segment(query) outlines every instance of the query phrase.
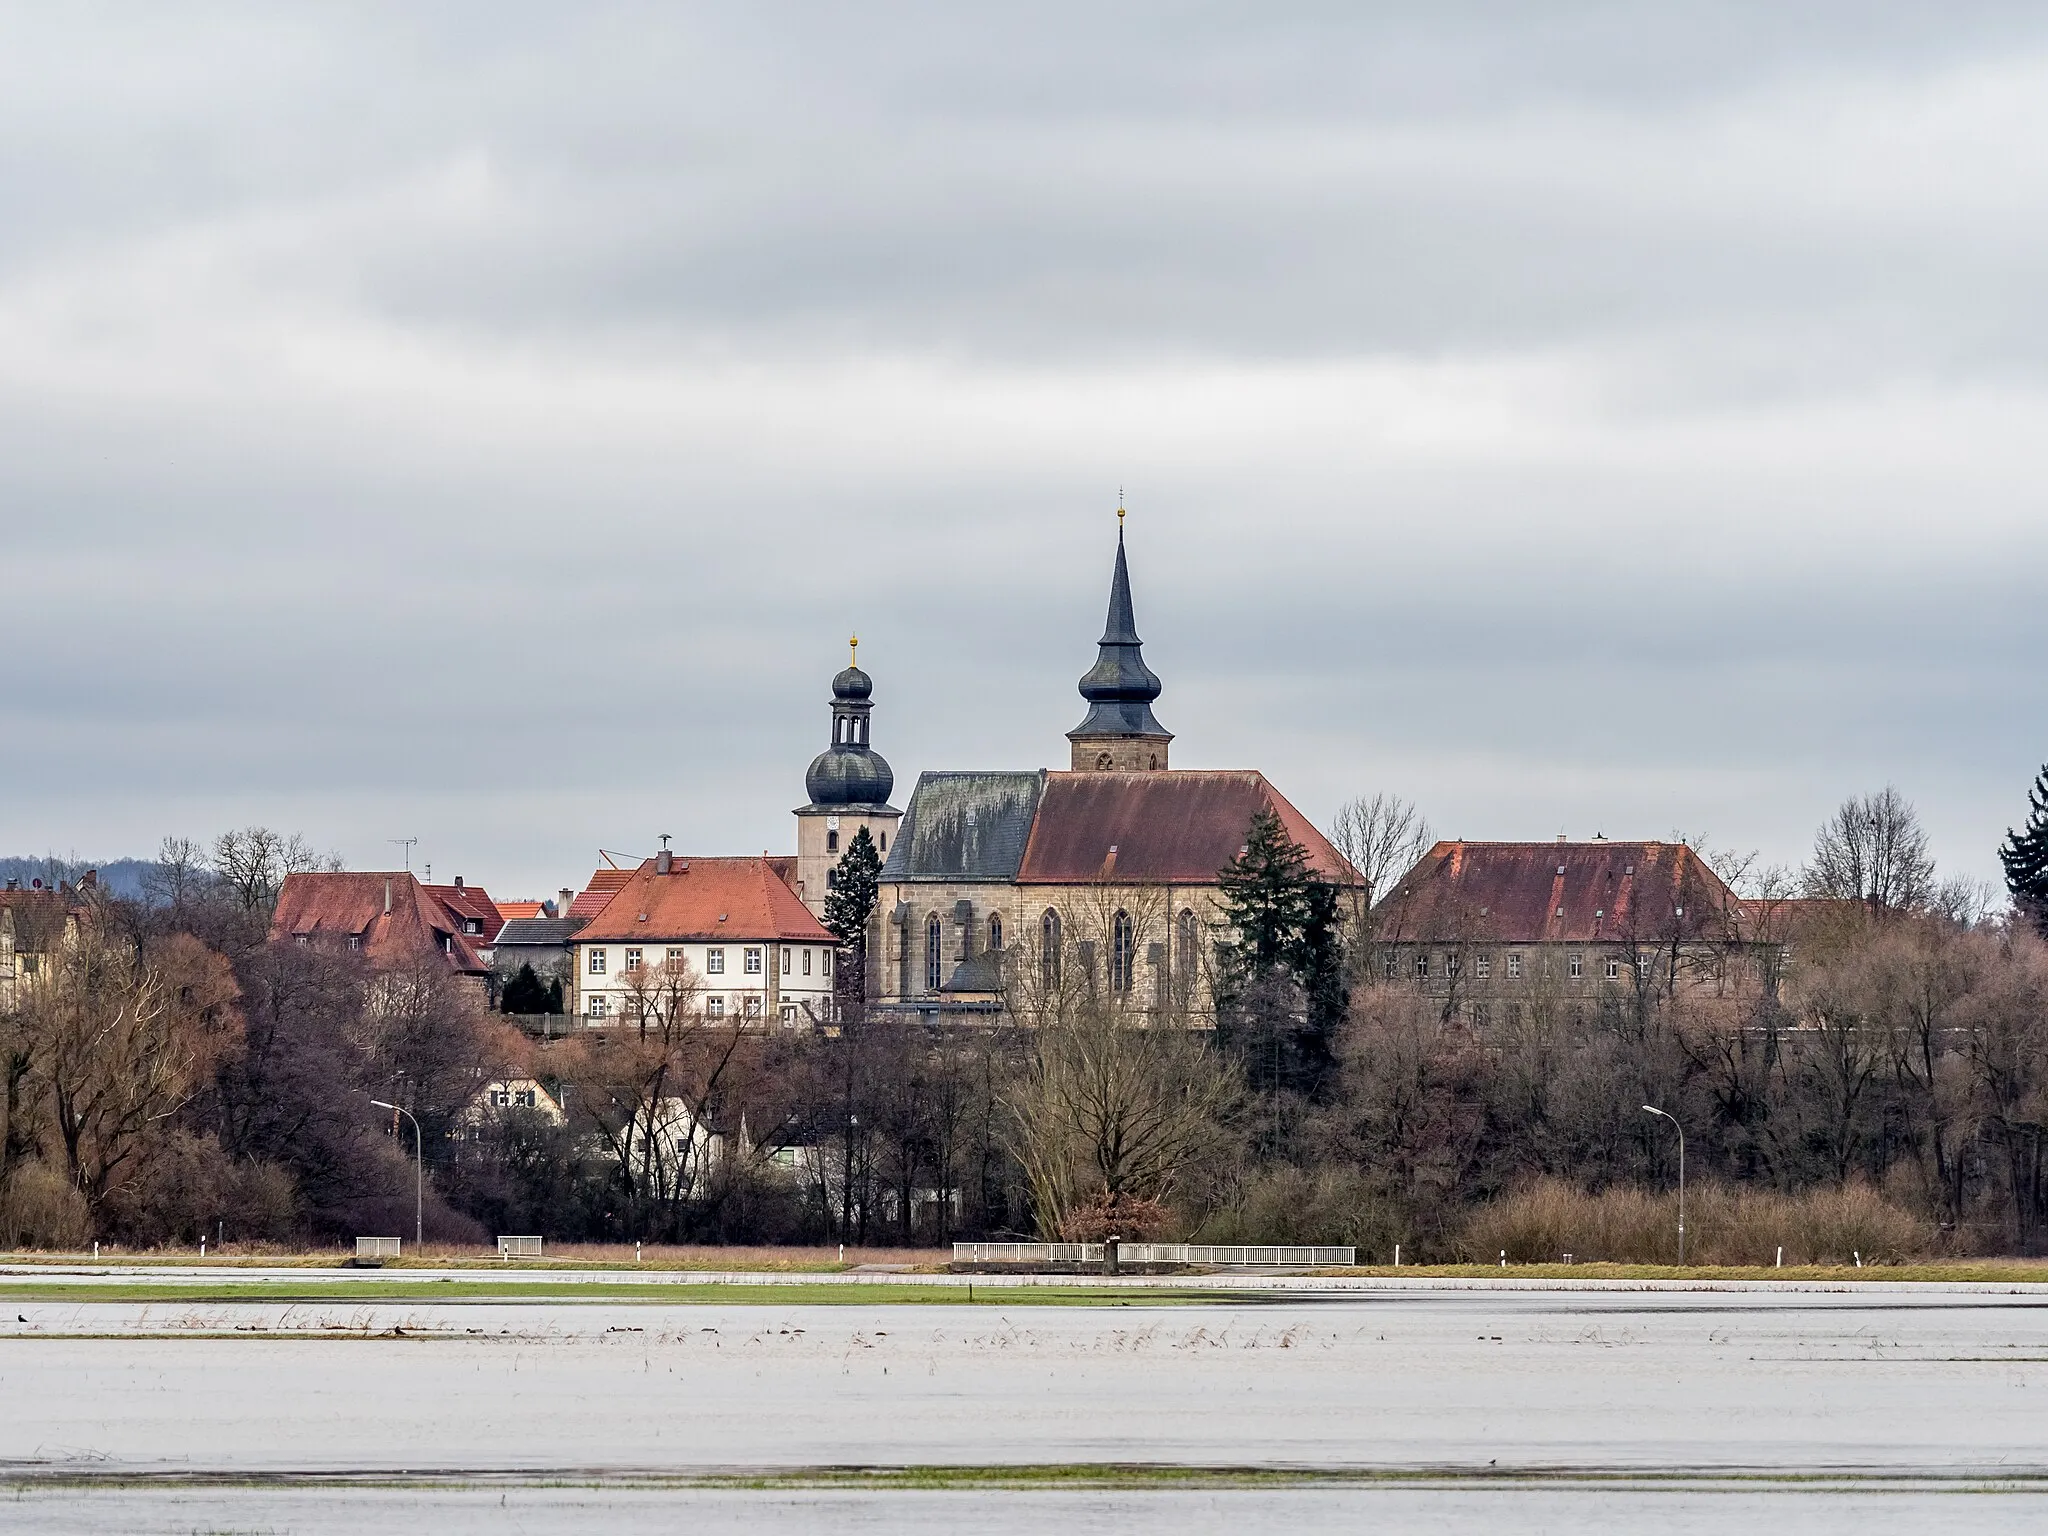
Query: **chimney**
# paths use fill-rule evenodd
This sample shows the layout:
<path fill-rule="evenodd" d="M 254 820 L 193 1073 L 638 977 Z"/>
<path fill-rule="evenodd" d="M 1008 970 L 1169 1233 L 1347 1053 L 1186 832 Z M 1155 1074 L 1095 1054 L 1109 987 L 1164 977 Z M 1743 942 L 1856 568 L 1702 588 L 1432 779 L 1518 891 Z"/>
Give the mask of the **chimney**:
<path fill-rule="evenodd" d="M 454 877 L 454 888 L 459 892 L 464 889 L 464 878 L 459 874 Z"/>
<path fill-rule="evenodd" d="M 569 888 L 562 888 L 558 893 L 555 915 L 558 918 L 566 918 L 574 899 L 574 894 Z"/>
<path fill-rule="evenodd" d="M 657 854 L 655 864 L 655 872 L 659 875 L 667 875 L 671 873 L 673 868 L 673 856 L 670 850 L 664 846 Z"/>
<path fill-rule="evenodd" d="M 1567 841 L 1567 835 L 1562 832 L 1557 835 L 1556 840 L 1558 844 L 1565 844 Z"/>
<path fill-rule="evenodd" d="M 80 885 L 82 889 L 90 890 L 95 888 L 97 884 L 97 873 L 95 869 L 87 869 L 80 879 Z"/>
<path fill-rule="evenodd" d="M 385 915 L 390 915 L 392 908 L 392 882 L 388 876 L 385 881 L 383 910 Z"/>

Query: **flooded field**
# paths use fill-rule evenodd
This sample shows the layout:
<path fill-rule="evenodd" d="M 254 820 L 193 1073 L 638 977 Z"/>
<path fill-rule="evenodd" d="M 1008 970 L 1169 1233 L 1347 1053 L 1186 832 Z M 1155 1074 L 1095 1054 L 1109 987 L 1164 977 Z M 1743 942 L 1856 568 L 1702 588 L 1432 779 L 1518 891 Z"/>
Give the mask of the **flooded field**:
<path fill-rule="evenodd" d="M 1038 1530 L 1048 1523 L 1197 1532 L 1284 1521 L 1296 1529 L 1449 1530 L 1506 1521 L 1519 1531 L 1643 1527 L 1682 1532 L 1756 1520 L 1795 1530 L 2041 1529 L 2048 1520 L 2048 1297 L 1909 1294 L 1875 1288 L 1850 1294 L 1425 1291 L 1153 1309 L 974 1306 L 517 1304 L 11 1303 L 0 1341 L 0 1439 L 10 1531 L 179 1530 L 657 1530 L 955 1529 Z M 848 1489 L 844 1469 L 955 1468 Z"/>

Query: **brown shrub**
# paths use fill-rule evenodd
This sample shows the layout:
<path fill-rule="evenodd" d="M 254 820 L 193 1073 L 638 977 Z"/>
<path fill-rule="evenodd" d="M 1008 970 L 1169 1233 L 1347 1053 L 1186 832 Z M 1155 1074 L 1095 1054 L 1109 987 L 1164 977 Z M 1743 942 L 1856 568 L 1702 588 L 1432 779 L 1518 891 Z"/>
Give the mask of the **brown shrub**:
<path fill-rule="evenodd" d="M 1763 1189 L 1704 1184 L 1688 1188 L 1686 1204 L 1686 1260 L 1705 1265 L 1771 1265 L 1781 1244 L 1787 1264 L 1850 1263 L 1859 1253 L 1864 1262 L 1889 1262 L 1928 1254 L 1937 1240 L 1932 1226 L 1863 1184 L 1816 1189 L 1790 1195 Z M 1676 1260 L 1678 1202 L 1675 1194 L 1616 1187 L 1595 1195 L 1558 1180 L 1542 1180 L 1470 1213 L 1456 1245 L 1468 1262 L 1494 1262 L 1504 1250 L 1511 1263 L 1556 1263 L 1568 1252 L 1579 1262 L 1672 1263 Z"/>
<path fill-rule="evenodd" d="M 102 1236 L 139 1248 L 195 1245 L 199 1239 L 221 1236 L 240 1241 L 278 1241 L 294 1237 L 299 1223 L 290 1175 L 271 1164 L 234 1164 L 214 1138 L 176 1131 L 166 1134 L 139 1163 L 135 1175 L 111 1193 L 102 1208 Z"/>
<path fill-rule="evenodd" d="M 17 1164 L 0 1194 L 0 1245 L 7 1248 L 79 1249 L 91 1240 L 91 1223 L 87 1201 L 62 1172 L 36 1159 Z"/>
<path fill-rule="evenodd" d="M 1361 1263 L 1386 1262 L 1396 1243 L 1408 1243 L 1410 1259 L 1418 1257 L 1407 1233 L 1402 1209 L 1373 1179 L 1358 1170 L 1337 1168 L 1311 1172 L 1288 1165 L 1261 1172 L 1237 1186 L 1228 1199 L 1194 1226 L 1189 1240 L 1202 1243 L 1351 1245 L 1358 1249 Z"/>

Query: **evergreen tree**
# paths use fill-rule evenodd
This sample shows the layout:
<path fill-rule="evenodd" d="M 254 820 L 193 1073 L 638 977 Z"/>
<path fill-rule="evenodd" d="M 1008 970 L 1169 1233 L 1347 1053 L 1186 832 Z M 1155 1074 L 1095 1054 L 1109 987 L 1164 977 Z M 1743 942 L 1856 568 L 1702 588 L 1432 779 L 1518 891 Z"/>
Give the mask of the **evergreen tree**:
<path fill-rule="evenodd" d="M 1326 1071 L 1334 1059 L 1335 1033 L 1349 1005 L 1343 970 L 1340 892 L 1312 872 L 1305 849 L 1289 837 L 1276 812 L 1266 807 L 1254 818 L 1241 853 L 1220 873 L 1224 923 L 1236 931 L 1219 983 L 1219 1037 L 1240 1058 L 1252 1084 L 1276 1097 L 1284 1091 L 1314 1097 L 1326 1084 Z"/>
<path fill-rule="evenodd" d="M 501 1000 L 501 1010 L 507 1014 L 534 1015 L 561 1011 L 559 984 L 552 990 L 540 981 L 530 962 L 523 963 L 519 971 L 505 986 Z"/>
<path fill-rule="evenodd" d="M 839 957 L 835 972 L 835 991 L 843 1014 L 864 1004 L 868 935 L 878 899 L 879 877 L 882 865 L 875 842 L 866 826 L 857 831 L 832 873 L 821 921 L 839 940 Z"/>
<path fill-rule="evenodd" d="M 2029 813 L 2024 829 L 2010 830 L 1999 851 L 2014 906 L 2048 938 L 2048 766 L 2042 767 L 2029 794 Z"/>
<path fill-rule="evenodd" d="M 1309 888 L 1309 913 L 1291 960 L 1307 997 L 1309 1026 L 1322 1053 L 1320 1065 L 1328 1065 L 1334 1058 L 1334 1035 L 1348 1011 L 1350 996 L 1343 951 L 1343 913 L 1339 888 L 1328 882 L 1312 879 Z"/>
<path fill-rule="evenodd" d="M 1224 921 L 1238 933 L 1230 953 L 1231 989 L 1236 991 L 1254 978 L 1286 962 L 1309 922 L 1312 880 L 1305 850 L 1288 836 L 1276 812 L 1266 806 L 1255 815 L 1240 853 L 1221 871 L 1219 881 L 1224 899 Z"/>

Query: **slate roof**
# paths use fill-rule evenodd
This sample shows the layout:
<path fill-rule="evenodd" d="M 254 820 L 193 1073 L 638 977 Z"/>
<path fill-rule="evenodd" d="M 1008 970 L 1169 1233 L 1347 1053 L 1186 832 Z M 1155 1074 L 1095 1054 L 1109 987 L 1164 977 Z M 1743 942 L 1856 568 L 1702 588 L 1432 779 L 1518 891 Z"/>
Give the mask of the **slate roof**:
<path fill-rule="evenodd" d="M 489 970 L 477 953 L 478 941 L 461 933 L 462 919 L 453 913 L 409 872 L 390 872 L 298 873 L 288 875 L 281 886 L 270 929 L 272 940 L 335 941 L 354 938 L 361 953 L 373 965 L 404 964 L 428 954 L 438 954 L 458 973 L 481 975 Z"/>
<path fill-rule="evenodd" d="M 693 857 L 677 854 L 668 873 L 659 872 L 657 859 L 647 859 L 627 876 L 603 909 L 576 936 L 576 942 L 769 941 L 832 945 L 838 940 L 816 920 L 766 857 Z"/>
<path fill-rule="evenodd" d="M 501 950 L 507 947 L 550 947 L 564 945 L 585 926 L 583 920 L 570 918 L 541 918 L 515 918 L 507 920 L 497 938 L 496 947 Z"/>
<path fill-rule="evenodd" d="M 1703 938 L 1728 933 L 1736 902 L 1726 886 L 1694 850 L 1682 843 L 1597 841 L 1572 843 L 1438 842 L 1374 907 L 1378 936 L 1385 942 L 1479 941 L 1507 943 L 1612 942 Z"/>
<path fill-rule="evenodd" d="M 1346 885 L 1358 884 L 1359 875 L 1325 837 L 1256 771 L 1171 771 L 1151 772 L 1050 772 L 1019 872 L 1019 883 L 1076 883 L 1105 879 L 1119 883 L 1197 885 L 1215 883 L 1222 868 L 1240 853 L 1256 813 L 1268 807 L 1277 813 L 1289 836 L 1306 848 L 1312 870 L 1323 879 Z"/>
<path fill-rule="evenodd" d="M 1108 613 L 1096 663 L 1080 680 L 1079 691 L 1090 706 L 1086 718 L 1067 735 L 1074 740 L 1106 735 L 1170 736 L 1155 718 L 1150 705 L 1162 692 L 1161 680 L 1143 662 L 1141 641 L 1136 631 L 1121 522 Z"/>
<path fill-rule="evenodd" d="M 1043 770 L 1027 772 L 927 772 L 920 775 L 880 878 L 885 882 L 944 881 L 1015 881 L 1048 775 Z"/>

